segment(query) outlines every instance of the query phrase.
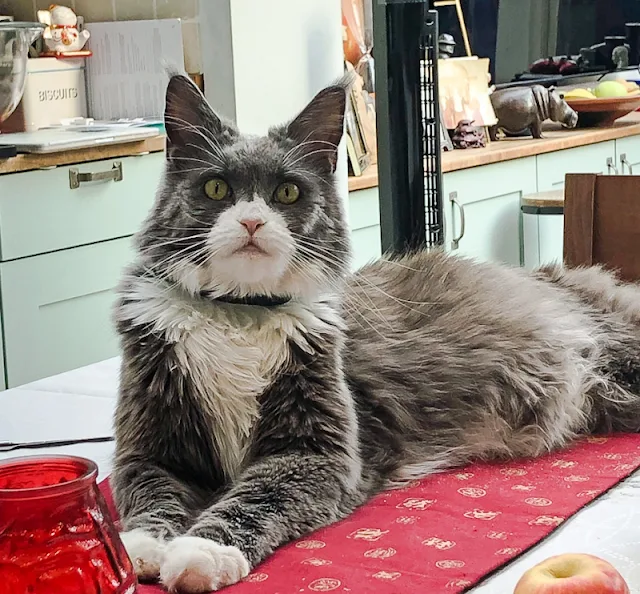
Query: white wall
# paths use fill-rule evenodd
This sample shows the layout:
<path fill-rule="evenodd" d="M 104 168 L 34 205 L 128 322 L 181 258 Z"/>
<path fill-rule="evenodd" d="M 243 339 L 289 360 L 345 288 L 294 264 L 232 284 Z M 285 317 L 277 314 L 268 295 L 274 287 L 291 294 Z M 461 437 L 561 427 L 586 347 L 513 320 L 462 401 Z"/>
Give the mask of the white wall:
<path fill-rule="evenodd" d="M 319 90 L 343 74 L 343 59 L 341 11 L 341 0 L 200 0 L 200 20 L 205 90 L 208 100 L 222 114 L 235 120 L 242 131 L 262 135 L 270 126 L 291 120 Z M 347 198 L 347 179 L 346 154 L 343 147 L 339 171 L 340 186 Z"/>
<path fill-rule="evenodd" d="M 233 24 L 233 56 L 236 96 L 236 117 L 240 127 L 251 132 L 265 132 L 269 125 L 289 119 L 306 104 L 313 95 L 342 73 L 342 59 L 341 16 L 339 0 L 271 0 L 265 3 L 252 0 L 232 0 L 231 20 Z"/>

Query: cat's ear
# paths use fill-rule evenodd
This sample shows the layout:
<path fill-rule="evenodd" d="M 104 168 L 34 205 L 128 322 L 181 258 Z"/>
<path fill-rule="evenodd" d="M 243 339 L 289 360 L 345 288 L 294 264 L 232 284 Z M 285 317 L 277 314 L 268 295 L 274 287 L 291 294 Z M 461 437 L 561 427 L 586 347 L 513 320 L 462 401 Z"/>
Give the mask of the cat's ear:
<path fill-rule="evenodd" d="M 229 134 L 229 129 L 215 113 L 211 108 L 198 87 L 186 76 L 182 74 L 173 74 L 169 81 L 166 93 L 166 101 L 164 118 L 167 138 L 167 153 L 170 154 L 172 150 L 186 148 L 191 145 L 206 147 L 208 143 L 220 144 L 224 136 Z"/>
<path fill-rule="evenodd" d="M 287 136 L 305 149 L 302 155 L 314 160 L 320 166 L 329 167 L 331 171 L 335 171 L 337 156 L 338 146 L 343 134 L 345 113 L 347 97 L 350 87 L 349 81 L 345 79 L 320 91 L 302 111 L 287 127 L 286 132 Z"/>

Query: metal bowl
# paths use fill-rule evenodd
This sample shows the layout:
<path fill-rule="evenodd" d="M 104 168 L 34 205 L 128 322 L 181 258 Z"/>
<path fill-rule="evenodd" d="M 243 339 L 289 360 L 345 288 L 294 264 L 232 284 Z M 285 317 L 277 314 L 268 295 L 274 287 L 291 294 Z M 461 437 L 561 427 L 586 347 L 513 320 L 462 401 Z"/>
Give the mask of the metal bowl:
<path fill-rule="evenodd" d="M 23 94 L 26 77 L 29 47 L 42 33 L 45 26 L 39 23 L 23 22 L 1 21 L 0 26 L 0 123 L 7 119 L 16 108 Z"/>

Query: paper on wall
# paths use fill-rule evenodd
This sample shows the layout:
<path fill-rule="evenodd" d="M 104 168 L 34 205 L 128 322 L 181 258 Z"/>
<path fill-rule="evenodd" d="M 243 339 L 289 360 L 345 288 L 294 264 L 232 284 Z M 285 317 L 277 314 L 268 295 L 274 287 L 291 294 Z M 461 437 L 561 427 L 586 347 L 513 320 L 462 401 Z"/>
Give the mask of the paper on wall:
<path fill-rule="evenodd" d="M 93 23 L 85 25 L 91 34 L 88 46 L 94 55 L 86 60 L 86 74 L 89 116 L 99 120 L 146 117 L 161 117 L 164 111 L 165 93 L 168 80 L 163 64 L 170 64 L 182 68 L 184 63 L 181 23 L 179 19 L 128 21 Z"/>

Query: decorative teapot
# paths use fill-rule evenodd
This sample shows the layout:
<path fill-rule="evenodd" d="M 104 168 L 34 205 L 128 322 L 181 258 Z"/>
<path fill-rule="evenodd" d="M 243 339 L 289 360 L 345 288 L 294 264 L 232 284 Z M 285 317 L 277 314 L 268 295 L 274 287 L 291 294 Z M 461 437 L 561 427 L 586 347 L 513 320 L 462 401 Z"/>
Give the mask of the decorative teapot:
<path fill-rule="evenodd" d="M 81 51 L 90 36 L 90 32 L 86 30 L 78 31 L 78 19 L 73 10 L 65 6 L 52 4 L 48 10 L 40 10 L 37 12 L 38 20 L 47 26 L 42 38 L 49 52 L 54 53 L 61 54 Z"/>

